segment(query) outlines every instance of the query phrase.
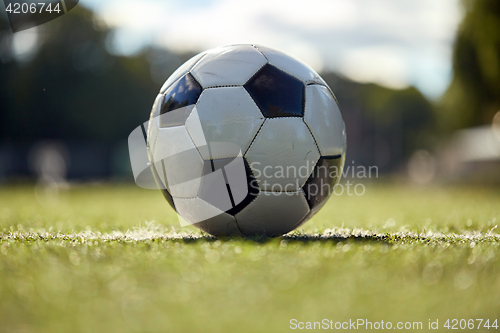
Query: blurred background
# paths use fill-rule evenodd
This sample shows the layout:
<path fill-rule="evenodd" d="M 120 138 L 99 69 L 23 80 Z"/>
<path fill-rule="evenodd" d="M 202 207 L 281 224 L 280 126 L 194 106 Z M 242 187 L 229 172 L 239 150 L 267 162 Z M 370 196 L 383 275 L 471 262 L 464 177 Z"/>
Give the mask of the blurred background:
<path fill-rule="evenodd" d="M 50 184 L 86 181 L 133 181 L 128 155 L 127 138 L 132 130 L 148 119 L 150 108 L 161 85 L 178 66 L 198 52 L 221 45 L 244 43 L 262 44 L 288 52 L 307 62 L 323 76 L 338 98 L 347 129 L 348 143 L 347 163 L 351 165 L 378 166 L 381 178 L 403 180 L 419 184 L 466 182 L 500 185 L 500 2 L 493 0 L 350 1 L 316 0 L 305 2 L 276 1 L 186 0 L 159 1 L 153 0 L 82 0 L 77 7 L 62 17 L 41 26 L 13 34 L 2 2 L 0 9 L 0 183 L 38 180 Z"/>

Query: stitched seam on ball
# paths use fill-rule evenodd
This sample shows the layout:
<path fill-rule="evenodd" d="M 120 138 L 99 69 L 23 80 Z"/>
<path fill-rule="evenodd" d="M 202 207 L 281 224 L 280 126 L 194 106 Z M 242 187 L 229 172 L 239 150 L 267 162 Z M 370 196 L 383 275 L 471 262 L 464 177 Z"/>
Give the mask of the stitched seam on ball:
<path fill-rule="evenodd" d="M 275 121 L 273 120 L 288 119 L 296 119 L 303 118 L 303 116 L 286 116 L 282 117 L 266 117 L 266 120 L 271 120 Z"/>
<path fill-rule="evenodd" d="M 246 156 L 247 153 L 253 145 L 261 131 L 265 123 L 268 119 L 265 119 L 262 123 L 260 127 L 249 146 L 243 155 L 243 156 L 246 160 L 249 168 L 256 181 L 259 188 L 259 191 L 261 191 L 260 185 L 260 181 L 255 176 L 254 172 L 252 169 L 251 165 L 248 160 Z"/>
<path fill-rule="evenodd" d="M 176 199 L 191 200 L 197 199 L 199 198 L 198 196 L 192 197 L 187 197 L 177 196 L 173 196 L 171 193 L 171 195 L 174 200 Z M 174 202 L 175 204 L 175 201 Z"/>
<path fill-rule="evenodd" d="M 277 116 L 273 117 L 266 117 L 266 119 L 287 119 L 285 118 L 292 119 L 303 118 L 303 116 Z"/>
<path fill-rule="evenodd" d="M 306 79 L 308 80 L 304 81 L 306 85 L 318 85 L 325 86 L 325 83 L 320 82 L 316 81 L 313 79 Z M 321 78 L 320 76 L 319 78 Z"/>
<path fill-rule="evenodd" d="M 264 64 L 258 68 L 258 70 L 252 75 L 250 79 L 248 79 L 245 83 L 247 82 L 257 73 L 266 65 L 269 64 L 269 60 L 266 55 L 253 44 L 251 46 L 261 55 L 263 56 L 265 60 L 266 60 Z"/>
<path fill-rule="evenodd" d="M 306 80 L 308 81 L 305 81 L 306 85 L 310 86 L 311 85 L 316 85 L 323 86 L 328 88 L 325 84 L 310 80 Z"/>
<path fill-rule="evenodd" d="M 266 65 L 270 65 L 269 60 L 262 50 L 259 50 L 259 48 L 253 44 L 252 43 L 252 47 L 257 50 L 257 52 L 263 56 L 266 61 L 250 78 L 250 79 L 247 80 L 247 82 L 256 74 Z"/>
<path fill-rule="evenodd" d="M 251 77 L 242 84 L 241 85 L 235 84 L 237 85 L 220 85 L 210 86 L 204 87 L 200 79 L 196 74 L 192 72 L 195 68 L 196 64 L 197 66 L 200 60 L 201 62 L 201 57 L 199 60 L 191 69 L 189 72 L 195 77 L 202 87 L 203 89 L 207 89 L 221 87 L 231 87 L 235 86 L 235 87 L 239 86 L 243 86 L 257 73 L 265 66 L 268 62 L 267 58 L 258 50 L 256 51 L 263 56 L 266 61 L 263 65 L 258 68 Z M 242 44 L 236 44 L 239 45 L 252 46 L 254 45 Z"/>
<path fill-rule="evenodd" d="M 245 153 L 244 156 L 246 156 L 246 154 L 250 149 L 253 145 L 257 137 L 260 133 L 263 126 L 265 122 L 269 120 L 286 118 L 295 119 L 300 118 L 298 117 L 277 117 L 275 118 L 266 118 L 266 121 L 265 121 L 264 121 L 254 139 Z M 309 128 L 305 122 L 303 118 L 302 117 L 302 122 L 305 124 L 308 129 L 308 130 L 312 137 L 316 147 L 319 154 L 319 158 L 315 160 L 315 166 L 319 160 L 320 157 L 321 159 L 321 151 L 318 147 L 314 137 L 311 132 Z M 257 177 L 255 177 L 261 191 L 265 191 L 260 187 L 261 183 Z M 307 181 L 309 177 L 306 178 L 304 182 L 300 187 L 302 188 L 302 187 Z M 294 191 L 284 191 L 287 192 L 296 192 Z M 270 192 L 278 192 L 276 191 L 267 191 Z M 314 168 L 313 169 L 311 172 L 313 172 Z"/>
<path fill-rule="evenodd" d="M 199 84 L 201 87 L 203 91 L 205 88 L 202 83 L 201 81 L 193 71 L 190 71 L 187 73 L 186 74 L 190 73 L 195 79 Z"/>
<path fill-rule="evenodd" d="M 189 72 L 191 72 L 200 62 L 208 53 L 206 53 L 202 55 L 195 63 L 195 64 L 192 65 L 188 71 Z"/>
<path fill-rule="evenodd" d="M 320 149 L 319 144 L 318 144 L 314 135 L 311 130 L 311 129 L 307 123 L 304 119 L 302 119 L 312 137 L 316 147 L 317 148 L 320 155 L 320 157 L 324 155 L 322 155 L 322 150 Z M 317 164 L 317 161 L 316 162 Z"/>
<path fill-rule="evenodd" d="M 258 136 L 261 132 L 262 129 L 264 125 L 268 119 L 266 117 L 263 123 L 262 121 L 262 123 L 260 127 L 249 146 L 243 155 L 244 156 L 246 157 L 247 152 L 250 150 L 256 140 Z"/>
<path fill-rule="evenodd" d="M 244 234 L 241 229 L 239 225 L 237 220 L 236 215 L 233 215 L 234 220 L 235 218 L 235 223 L 242 237 L 243 235 L 244 237 Z M 249 202 L 247 206 L 243 208 L 243 209 L 247 207 L 248 207 L 249 204 L 255 200 L 255 198 L 250 202 Z"/>
<path fill-rule="evenodd" d="M 199 62 L 202 59 L 206 56 L 206 53 L 202 55 L 190 68 L 191 69 L 189 69 L 178 78 L 181 78 L 192 70 Z M 178 79 L 177 79 L 168 86 L 165 88 L 163 92 L 160 89 L 160 93 L 163 93 L 171 87 L 174 83 L 178 81 Z"/>
<path fill-rule="evenodd" d="M 242 86 L 245 92 L 250 98 L 254 104 L 257 109 L 260 113 L 262 117 L 262 118 L 259 119 L 264 119 L 264 121 L 259 128 L 259 130 L 255 135 L 253 139 L 255 139 L 255 138 L 260 130 L 260 129 L 265 121 L 266 118 L 263 113 L 259 106 L 258 106 L 256 102 L 252 96 L 248 91 L 248 90 L 243 87 L 245 86 Z M 249 150 L 250 144 L 249 146 L 244 153 Z M 253 143 L 253 140 L 252 141 Z"/>
<path fill-rule="evenodd" d="M 187 71 L 180 76 L 174 81 L 164 90 L 162 90 L 164 91 L 160 90 L 161 95 L 162 93 L 164 96 L 167 91 L 169 89 L 176 83 L 179 81 L 185 76 L 191 72 L 189 71 Z M 163 104 L 164 100 L 162 103 Z"/>
<path fill-rule="evenodd" d="M 256 102 L 254 98 L 247 89 L 243 86 L 245 89 L 245 90 L 252 100 L 261 114 L 264 119 L 266 119 L 265 115 L 264 115 L 263 111 Z M 245 85 L 253 78 L 253 76 L 245 83 Z M 257 74 L 260 70 L 254 74 L 254 75 Z"/>
<path fill-rule="evenodd" d="M 262 193 L 262 191 L 259 187 L 259 193 L 257 195 L 253 197 L 253 198 L 241 211 L 234 215 L 235 220 L 236 219 L 236 215 L 237 215 L 250 206 L 256 199 L 260 194 L 261 191 Z"/>
<path fill-rule="evenodd" d="M 217 88 L 232 87 L 241 87 L 244 85 L 216 85 L 212 86 L 209 86 L 204 88 L 204 90 Z"/>
<path fill-rule="evenodd" d="M 235 86 L 238 87 L 243 87 L 246 93 L 252 100 L 254 104 L 261 114 L 262 118 L 260 119 L 264 119 L 257 132 L 253 137 L 251 142 L 248 147 L 243 153 L 242 151 L 242 157 L 244 157 L 247 151 L 248 151 L 255 140 L 261 129 L 266 120 L 265 116 L 263 116 L 261 111 L 260 110 L 260 109 L 246 89 L 245 90 L 243 86 Z M 196 143 L 194 141 L 193 137 L 192 137 L 190 132 L 186 126 L 186 128 L 187 132 L 191 139 L 191 140 L 198 151 L 203 160 L 204 160 L 200 150 Z M 223 158 L 235 158 L 239 156 L 231 156 L 233 155 L 226 157 L 220 157 Z M 200 98 L 198 100 L 199 102 L 204 91 L 200 94 Z M 186 122 L 187 124 L 187 120 L 190 116 L 191 118 L 192 111 L 188 118 L 186 118 Z M 196 104 L 197 105 L 198 101 Z"/>
<path fill-rule="evenodd" d="M 312 210 L 306 197 L 305 196 L 305 192 L 303 188 L 301 189 L 302 195 L 303 197 L 306 202 L 306 207 L 308 208 L 308 212 L 305 215 L 294 227 L 294 229 L 295 229 L 308 220 L 308 217 Z"/>
<path fill-rule="evenodd" d="M 316 85 L 321 86 L 327 88 L 329 92 L 330 92 L 334 99 L 340 111 L 340 104 L 336 96 L 328 85 L 323 84 L 314 82 L 312 83 L 308 83 L 307 86 Z"/>
<path fill-rule="evenodd" d="M 303 84 L 302 92 L 303 98 L 302 110 L 304 113 L 305 107 L 305 88 L 306 86 L 303 81 L 294 76 L 287 72 L 269 63 L 269 65 L 274 67 L 279 70 L 288 75 L 291 76 L 299 81 Z M 270 119 L 277 118 L 294 118 L 303 117 L 303 115 L 299 116 L 297 116 L 291 117 L 292 116 L 282 117 L 265 117 Z M 245 84 L 249 82 L 252 78 L 258 74 L 266 64 L 264 64 Z M 264 116 L 264 114 L 263 110 L 259 107 L 251 94 L 249 93 L 250 96 L 261 112 Z"/>
<path fill-rule="evenodd" d="M 195 143 L 193 138 L 188 128 L 189 127 L 186 127 L 187 120 L 191 117 L 192 113 L 192 110 L 191 113 L 186 119 L 186 121 L 184 125 L 181 125 L 185 127 L 186 131 L 187 132 L 189 137 L 190 137 L 191 141 L 195 147 L 199 154 L 202 160 L 204 160 L 200 150 L 196 143 Z M 194 108 L 193 109 L 194 111 Z"/>
<path fill-rule="evenodd" d="M 262 54 L 262 57 L 263 55 L 266 60 L 268 64 L 269 63 L 269 59 L 268 58 L 264 53 L 263 51 L 258 48 L 255 44 L 252 44 L 253 47 L 261 54 Z"/>
<path fill-rule="evenodd" d="M 270 65 L 276 68 L 286 74 L 293 77 L 294 78 L 301 82 L 304 86 L 306 85 L 304 81 L 296 76 L 280 68 L 276 65 L 272 64 L 269 62 Z"/>
<path fill-rule="evenodd" d="M 245 157 L 247 153 L 251 148 L 254 144 L 263 127 L 267 120 L 268 121 L 283 119 L 293 119 L 302 118 L 300 117 L 275 117 L 273 118 L 265 118 L 265 121 L 264 121 L 259 129 L 259 130 L 252 141 L 245 153 L 244 155 Z M 302 120 L 303 122 L 303 119 Z M 314 140 L 314 137 L 313 138 Z"/>
<path fill-rule="evenodd" d="M 269 58 L 264 54 L 262 50 L 258 49 L 258 47 L 254 45 L 253 45 L 257 50 L 263 54 L 263 55 L 267 60 L 269 65 L 270 65 L 293 77 L 300 81 L 304 84 L 305 82 L 296 76 L 278 67 L 278 65 L 276 65 L 270 62 Z"/>
<path fill-rule="evenodd" d="M 306 98 L 306 87 L 308 86 L 304 85 L 302 89 L 302 98 L 303 96 L 302 105 L 302 118 L 304 118 L 305 114 Z"/>

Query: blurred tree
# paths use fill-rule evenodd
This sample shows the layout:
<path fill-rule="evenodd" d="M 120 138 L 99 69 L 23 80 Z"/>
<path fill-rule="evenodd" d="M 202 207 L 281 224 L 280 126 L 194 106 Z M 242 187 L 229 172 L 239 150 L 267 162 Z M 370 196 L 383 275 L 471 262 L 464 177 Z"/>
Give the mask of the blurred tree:
<path fill-rule="evenodd" d="M 453 62 L 454 77 L 450 86 L 442 99 L 438 116 L 442 129 L 450 130 L 485 124 L 490 124 L 496 112 L 500 110 L 500 0 L 462 0 L 465 11 L 465 16 L 459 28 L 454 47 Z"/>
<path fill-rule="evenodd" d="M 352 159 L 363 165 L 377 165 L 381 171 L 396 171 L 412 153 L 418 149 L 430 149 L 434 143 L 435 122 L 432 104 L 414 87 L 397 90 L 384 87 L 374 84 L 365 84 L 351 81 L 345 78 L 332 73 L 326 73 L 323 77 L 335 93 L 340 105 L 347 129 L 348 151 L 348 160 Z"/>
<path fill-rule="evenodd" d="M 39 26 L 39 42 L 40 46 L 33 59 L 22 61 L 13 55 L 3 62 L 0 72 L 0 140 L 33 141 L 44 139 L 79 140 L 110 142 L 126 139 L 131 130 L 148 119 L 150 108 L 162 83 L 189 55 L 173 56 L 169 51 L 148 49 L 135 56 L 127 57 L 115 55 L 109 51 L 111 32 L 93 13 L 82 6 L 78 6 L 66 15 L 45 25 Z M 8 45 L 11 53 L 13 36 L 6 21 L 1 19 L 1 45 Z M 150 72 L 159 59 L 170 59 L 162 65 L 163 71 L 155 83 Z"/>

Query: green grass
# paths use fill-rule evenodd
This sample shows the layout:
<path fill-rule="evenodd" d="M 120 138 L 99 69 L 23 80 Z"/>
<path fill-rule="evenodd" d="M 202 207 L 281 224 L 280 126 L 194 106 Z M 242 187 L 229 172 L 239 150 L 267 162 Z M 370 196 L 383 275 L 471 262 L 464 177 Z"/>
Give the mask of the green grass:
<path fill-rule="evenodd" d="M 290 320 L 307 321 L 363 319 L 396 323 L 421 321 L 425 331 L 429 320 L 439 320 L 441 330 L 446 319 L 500 319 L 500 238 L 495 227 L 500 219 L 500 192 L 494 188 L 457 187 L 449 188 L 416 188 L 399 185 L 368 185 L 364 196 L 335 196 L 321 212 L 299 230 L 281 238 L 271 239 L 248 238 L 214 239 L 192 227 L 180 228 L 176 217 L 158 192 L 142 190 L 133 186 L 87 185 L 60 191 L 57 196 L 29 186 L 2 187 L 0 193 L 0 332 L 261 332 L 290 331 Z"/>

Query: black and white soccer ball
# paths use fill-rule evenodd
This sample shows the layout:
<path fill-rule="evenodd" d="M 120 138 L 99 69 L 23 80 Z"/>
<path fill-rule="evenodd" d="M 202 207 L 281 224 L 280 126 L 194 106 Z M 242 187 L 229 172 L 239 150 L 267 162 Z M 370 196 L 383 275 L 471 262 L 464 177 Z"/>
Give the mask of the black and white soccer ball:
<path fill-rule="evenodd" d="M 346 151 L 346 139 L 345 126 L 336 99 L 325 81 L 309 66 L 285 53 L 259 45 L 234 45 L 213 49 L 196 55 L 176 70 L 164 84 L 153 105 L 147 136 L 150 160 L 155 178 L 169 204 L 174 208 L 183 221 L 213 235 L 259 235 L 276 236 L 290 232 L 313 216 L 325 204 L 341 177 Z"/>

